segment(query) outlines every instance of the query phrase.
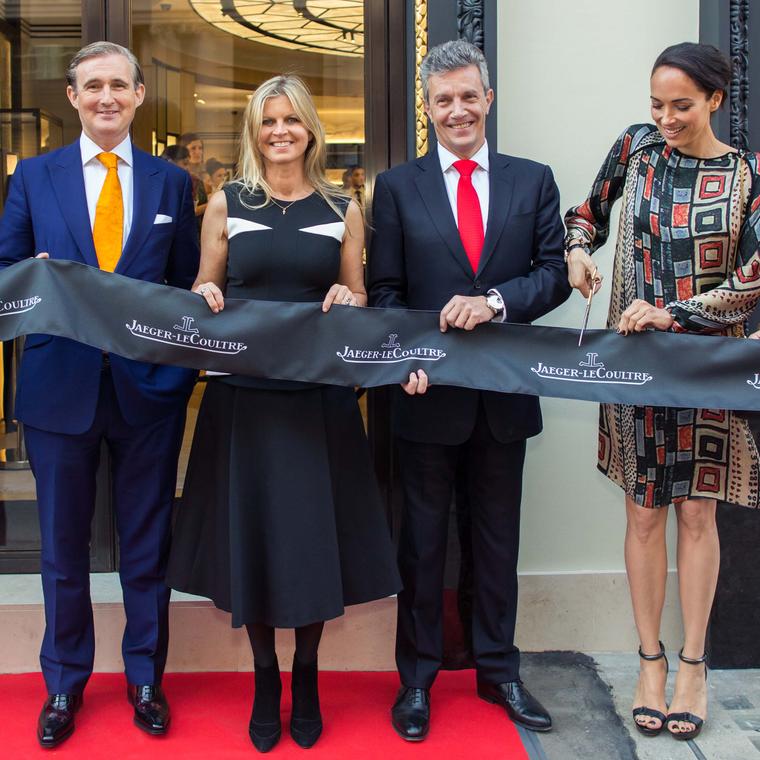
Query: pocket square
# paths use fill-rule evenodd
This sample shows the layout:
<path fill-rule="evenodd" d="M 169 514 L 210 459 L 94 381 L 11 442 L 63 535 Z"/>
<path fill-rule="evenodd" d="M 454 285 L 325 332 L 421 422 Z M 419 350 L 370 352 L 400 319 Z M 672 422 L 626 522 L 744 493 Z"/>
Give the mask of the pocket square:
<path fill-rule="evenodd" d="M 163 224 L 170 223 L 173 221 L 172 217 L 167 215 L 161 214 L 157 214 L 154 221 L 154 224 Z"/>

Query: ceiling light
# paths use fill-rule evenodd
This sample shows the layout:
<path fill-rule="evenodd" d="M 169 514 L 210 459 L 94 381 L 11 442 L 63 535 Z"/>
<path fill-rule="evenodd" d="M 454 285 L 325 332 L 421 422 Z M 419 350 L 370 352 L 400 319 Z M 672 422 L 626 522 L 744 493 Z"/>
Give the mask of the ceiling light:
<path fill-rule="evenodd" d="M 364 0 L 189 0 L 191 6 L 202 18 L 222 31 L 250 40 L 279 47 L 333 55 L 359 57 L 363 56 L 364 38 Z"/>

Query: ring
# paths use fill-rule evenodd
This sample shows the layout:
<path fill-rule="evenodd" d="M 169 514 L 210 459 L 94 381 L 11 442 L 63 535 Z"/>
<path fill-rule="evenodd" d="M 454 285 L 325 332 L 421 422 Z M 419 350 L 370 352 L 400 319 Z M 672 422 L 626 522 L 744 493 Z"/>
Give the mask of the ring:
<path fill-rule="evenodd" d="M 343 300 L 343 304 L 346 305 L 350 304 L 352 300 L 353 299 L 349 296 L 346 296 Z"/>
<path fill-rule="evenodd" d="M 205 296 L 207 293 L 208 292 L 208 288 L 204 286 L 205 287 L 200 288 L 199 291 L 200 294 Z"/>

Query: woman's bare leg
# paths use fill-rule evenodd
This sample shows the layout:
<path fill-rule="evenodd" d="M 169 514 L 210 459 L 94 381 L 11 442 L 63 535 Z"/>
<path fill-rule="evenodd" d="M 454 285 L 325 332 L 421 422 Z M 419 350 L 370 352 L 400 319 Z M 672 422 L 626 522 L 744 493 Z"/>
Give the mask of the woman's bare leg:
<path fill-rule="evenodd" d="M 659 638 L 667 575 L 667 552 L 665 538 L 667 508 L 652 509 L 641 507 L 626 495 L 627 526 L 625 540 L 625 559 L 635 621 L 643 653 L 649 655 L 657 654 L 660 650 Z M 655 661 L 640 660 L 640 674 L 632 708 L 646 707 L 666 713 L 665 689 L 667 670 L 664 659 Z M 658 729 L 662 724 L 658 718 L 638 715 L 635 722 L 652 729 Z"/>
<path fill-rule="evenodd" d="M 685 635 L 683 655 L 696 660 L 704 655 L 706 632 L 716 588 L 720 558 L 720 549 L 716 521 L 716 500 L 693 499 L 676 504 L 676 512 L 678 519 L 678 566 L 679 588 Z M 704 719 L 707 715 L 707 694 L 704 665 L 696 665 L 679 662 L 679 667 L 672 704 L 670 708 L 671 712 L 690 712 Z M 694 730 L 694 724 L 687 721 L 669 723 L 668 729 L 674 732 Z"/>

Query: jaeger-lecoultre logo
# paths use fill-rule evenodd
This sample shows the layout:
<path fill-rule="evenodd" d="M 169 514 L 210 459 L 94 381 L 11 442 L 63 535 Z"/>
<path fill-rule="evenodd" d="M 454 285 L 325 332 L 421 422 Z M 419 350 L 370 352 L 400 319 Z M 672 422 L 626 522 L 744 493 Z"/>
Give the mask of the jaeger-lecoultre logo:
<path fill-rule="evenodd" d="M 0 300 L 0 316 L 8 316 L 23 313 L 29 311 L 42 301 L 41 296 L 32 296 L 26 298 L 4 301 Z"/>
<path fill-rule="evenodd" d="M 405 349 L 398 341 L 398 334 L 390 333 L 387 342 L 381 343 L 380 349 L 374 349 L 354 348 L 347 346 L 341 351 L 336 352 L 337 356 L 347 363 L 360 363 L 383 364 L 398 363 L 406 361 L 438 361 L 446 356 L 445 352 L 438 348 L 414 346 Z"/>
<path fill-rule="evenodd" d="M 183 315 L 179 324 L 175 324 L 171 330 L 140 323 L 136 320 L 126 324 L 127 329 L 136 337 L 172 345 L 183 346 L 207 352 L 225 354 L 237 354 L 247 349 L 247 345 L 242 342 L 203 337 L 198 328 L 193 326 L 195 318 Z"/>
<path fill-rule="evenodd" d="M 606 369 L 604 362 L 599 361 L 599 354 L 592 352 L 587 352 L 585 361 L 579 362 L 577 367 L 566 367 L 546 365 L 539 361 L 538 367 L 531 367 L 531 371 L 543 378 L 571 382 L 637 385 L 643 385 L 652 380 L 653 376 L 647 372 L 621 369 Z"/>

